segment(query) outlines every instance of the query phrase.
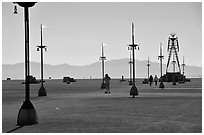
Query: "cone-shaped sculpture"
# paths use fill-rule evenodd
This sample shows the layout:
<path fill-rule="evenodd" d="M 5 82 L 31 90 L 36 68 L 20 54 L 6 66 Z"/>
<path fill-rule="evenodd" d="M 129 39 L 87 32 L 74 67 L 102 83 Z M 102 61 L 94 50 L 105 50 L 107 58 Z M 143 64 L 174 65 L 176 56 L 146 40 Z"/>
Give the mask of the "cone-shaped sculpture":
<path fill-rule="evenodd" d="M 138 96 L 138 91 L 135 85 L 134 85 L 131 87 L 130 94 L 131 95 L 133 96 L 133 99 L 137 94 Z"/>
<path fill-rule="evenodd" d="M 39 89 L 38 95 L 39 97 L 43 96 L 47 96 L 46 90 L 45 90 L 44 86 L 40 86 L 42 87 Z"/>
<path fill-rule="evenodd" d="M 30 101 L 31 100 L 25 100 L 23 104 L 19 111 L 17 121 L 17 126 L 22 126 L 31 125 L 38 124 L 37 112 L 36 111 L 33 105 Z"/>
<path fill-rule="evenodd" d="M 159 85 L 160 86 L 158 87 L 163 89 L 164 88 L 164 84 L 162 80 Z"/>

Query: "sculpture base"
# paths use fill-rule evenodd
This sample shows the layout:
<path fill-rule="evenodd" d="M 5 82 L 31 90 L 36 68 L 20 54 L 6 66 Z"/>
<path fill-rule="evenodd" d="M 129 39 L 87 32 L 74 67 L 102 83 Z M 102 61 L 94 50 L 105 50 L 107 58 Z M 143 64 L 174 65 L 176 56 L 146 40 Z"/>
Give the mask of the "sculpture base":
<path fill-rule="evenodd" d="M 163 88 L 162 89 L 164 88 L 164 84 L 165 83 L 161 82 L 160 81 L 159 88 Z"/>
<path fill-rule="evenodd" d="M 138 91 L 135 85 L 133 85 L 130 90 L 130 95 L 134 96 L 132 97 L 134 98 L 137 94 L 138 96 Z"/>
<path fill-rule="evenodd" d="M 129 81 L 129 85 L 133 85 L 132 81 Z"/>
<path fill-rule="evenodd" d="M 43 96 L 47 96 L 47 94 L 45 89 L 42 85 L 41 88 L 39 90 L 38 95 L 39 97 Z"/>
<path fill-rule="evenodd" d="M 24 126 L 38 124 L 37 112 L 36 111 L 32 103 L 28 100 L 29 101 L 24 101 L 23 105 L 22 106 L 19 111 L 17 121 L 17 126 Z"/>

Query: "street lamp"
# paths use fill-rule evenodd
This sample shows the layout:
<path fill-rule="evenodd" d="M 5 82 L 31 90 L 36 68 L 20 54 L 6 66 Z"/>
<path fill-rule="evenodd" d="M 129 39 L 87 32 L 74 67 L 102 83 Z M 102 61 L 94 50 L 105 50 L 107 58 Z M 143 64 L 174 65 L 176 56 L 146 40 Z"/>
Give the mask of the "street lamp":
<path fill-rule="evenodd" d="M 38 122 L 37 113 L 33 105 L 30 100 L 30 90 L 29 73 L 29 7 L 33 7 L 34 6 L 36 2 L 13 2 L 15 3 L 13 4 L 17 4 L 22 7 L 24 8 L 25 27 L 25 100 L 19 111 L 17 121 L 17 125 L 19 126 L 23 126 L 37 124 Z M 16 14 L 17 13 L 17 9 L 16 5 L 15 6 L 14 10 L 15 9 L 14 13 Z"/>
<path fill-rule="evenodd" d="M 45 89 L 43 85 L 43 50 L 44 48 L 46 52 L 47 50 L 47 46 L 43 46 L 42 40 L 43 38 L 43 26 L 41 23 L 41 45 L 39 46 L 37 46 L 37 50 L 38 52 L 40 48 L 41 52 L 41 88 L 39 90 L 38 95 L 39 97 L 43 96 L 47 96 L 46 90 Z"/>
<path fill-rule="evenodd" d="M 158 59 L 160 59 L 160 70 L 161 70 L 160 83 L 159 88 L 162 88 L 163 90 L 164 86 L 163 79 L 165 78 L 162 78 L 162 59 L 164 59 L 164 57 L 162 53 L 162 43 L 160 43 L 160 56 L 158 56 Z"/>
<path fill-rule="evenodd" d="M 105 89 L 104 76 L 104 71 L 105 73 L 104 69 L 105 67 L 104 66 L 104 62 L 106 59 L 106 57 L 104 55 L 104 50 L 103 46 L 104 47 L 102 42 L 102 57 L 101 55 L 100 60 L 102 60 L 102 80 L 101 89 Z"/>
<path fill-rule="evenodd" d="M 130 50 L 130 53 L 129 62 L 128 62 L 130 66 L 130 76 L 129 85 L 133 85 L 132 78 L 132 62 L 133 64 L 131 57 L 131 49 L 132 48 L 128 47 L 128 50 Z"/>
<path fill-rule="evenodd" d="M 149 58 L 148 56 L 148 61 L 147 65 L 148 69 L 148 74 L 147 79 L 149 79 L 149 73 L 150 65 Z M 149 82 L 149 81 L 148 80 L 148 82 Z"/>
<path fill-rule="evenodd" d="M 135 84 L 135 50 L 138 49 L 139 51 L 139 45 L 138 44 L 134 44 L 134 25 L 132 22 L 132 44 L 128 45 L 131 47 L 133 58 L 133 86 L 132 86 L 130 91 L 130 95 L 133 95 L 133 99 L 137 94 L 138 96 L 138 91 Z"/>

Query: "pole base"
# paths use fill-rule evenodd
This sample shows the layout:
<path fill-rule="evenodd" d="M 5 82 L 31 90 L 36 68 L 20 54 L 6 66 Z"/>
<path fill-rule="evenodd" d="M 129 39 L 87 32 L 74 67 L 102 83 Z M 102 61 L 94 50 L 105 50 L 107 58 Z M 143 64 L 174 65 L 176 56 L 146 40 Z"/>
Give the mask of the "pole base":
<path fill-rule="evenodd" d="M 38 95 L 39 97 L 43 96 L 47 96 L 47 94 L 45 89 L 42 85 L 41 88 L 39 90 Z"/>
<path fill-rule="evenodd" d="M 36 111 L 33 105 L 29 99 L 28 101 L 24 101 L 24 102 L 19 111 L 17 121 L 17 126 L 24 126 L 38 124 L 37 112 Z"/>
<path fill-rule="evenodd" d="M 176 85 L 176 82 L 173 82 L 172 85 Z"/>
<path fill-rule="evenodd" d="M 132 97 L 134 98 L 137 94 L 138 96 L 138 91 L 135 85 L 133 85 L 130 90 L 130 95 L 134 96 Z"/>
<path fill-rule="evenodd" d="M 132 81 L 129 81 L 129 85 L 133 85 Z"/>
<path fill-rule="evenodd" d="M 163 88 L 162 89 L 164 88 L 164 84 L 165 83 L 161 82 L 160 81 L 159 88 Z"/>
<path fill-rule="evenodd" d="M 101 85 L 101 89 L 105 89 L 105 83 L 102 83 Z"/>

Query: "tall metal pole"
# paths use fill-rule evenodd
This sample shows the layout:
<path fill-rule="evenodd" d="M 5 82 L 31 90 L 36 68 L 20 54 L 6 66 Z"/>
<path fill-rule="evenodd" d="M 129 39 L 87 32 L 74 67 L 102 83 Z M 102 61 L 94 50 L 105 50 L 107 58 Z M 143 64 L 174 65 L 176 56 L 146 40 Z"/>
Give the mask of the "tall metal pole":
<path fill-rule="evenodd" d="M 104 56 L 103 43 L 102 44 L 102 59 L 103 57 L 102 62 L 102 79 L 103 81 L 102 82 L 104 83 L 104 69 L 105 71 L 104 66 Z"/>
<path fill-rule="evenodd" d="M 26 84 L 25 89 L 25 95 L 26 99 L 24 100 L 29 101 L 30 99 L 30 89 L 29 74 L 29 12 L 28 7 L 26 7 L 24 8 L 25 24 L 25 62 L 26 60 L 25 65 L 25 69 L 26 79 L 25 86 Z"/>
<path fill-rule="evenodd" d="M 139 49 L 137 44 L 134 44 L 134 25 L 132 22 L 132 43 L 133 44 L 129 45 L 132 49 L 133 63 L 133 85 L 130 91 L 130 95 L 134 96 L 132 97 L 134 98 L 137 94 L 138 96 L 138 91 L 135 84 L 135 71 L 136 73 L 135 68 L 135 49 L 137 49 L 137 47 L 139 51 Z"/>
<path fill-rule="evenodd" d="M 129 85 L 133 85 L 132 80 L 132 63 L 131 54 L 131 50 L 130 53 L 130 58 L 129 62 L 130 68 L 130 78 Z"/>
<path fill-rule="evenodd" d="M 46 90 L 45 89 L 43 85 L 44 81 L 43 83 L 43 49 L 47 50 L 46 49 L 46 46 L 43 46 L 43 26 L 41 23 L 41 35 L 40 33 L 41 37 L 41 45 L 39 46 L 37 46 L 37 50 L 39 50 L 40 47 L 41 53 L 41 86 L 39 90 L 38 94 L 39 98 L 41 96 L 47 96 Z"/>
<path fill-rule="evenodd" d="M 150 67 L 149 58 L 148 56 L 148 61 L 147 65 L 148 69 L 148 74 L 147 78 L 149 78 L 149 71 Z"/>
<path fill-rule="evenodd" d="M 183 65 L 182 63 L 183 71 L 183 77 L 184 75 L 184 69 L 185 65 L 184 60 L 184 55 L 183 57 Z"/>
<path fill-rule="evenodd" d="M 38 123 L 37 114 L 35 109 L 33 105 L 30 100 L 30 90 L 29 73 L 29 39 L 29 7 L 33 7 L 34 6 L 36 2 L 13 2 L 16 3 L 20 6 L 24 8 L 25 28 L 25 100 L 19 111 L 17 119 L 17 125 L 20 126 L 31 125 L 36 124 Z"/>
<path fill-rule="evenodd" d="M 43 87 L 43 50 L 42 45 L 43 47 L 43 40 L 42 42 L 43 37 L 43 33 L 42 30 L 43 32 L 42 27 L 42 23 L 41 25 L 41 87 Z"/>
<path fill-rule="evenodd" d="M 103 43 L 102 44 L 102 57 L 101 55 L 100 60 L 102 60 L 102 80 L 101 89 L 105 89 L 104 76 L 104 71 L 105 73 L 104 69 L 105 70 L 104 64 L 104 60 L 107 58 L 104 56 L 104 52 Z"/>
<path fill-rule="evenodd" d="M 162 43 L 160 43 L 160 56 L 159 54 L 158 59 L 160 59 L 160 67 L 161 71 L 160 82 L 159 88 L 162 88 L 163 90 L 164 86 L 162 75 L 162 60 L 164 57 L 162 53 Z"/>

